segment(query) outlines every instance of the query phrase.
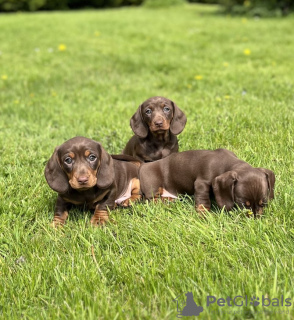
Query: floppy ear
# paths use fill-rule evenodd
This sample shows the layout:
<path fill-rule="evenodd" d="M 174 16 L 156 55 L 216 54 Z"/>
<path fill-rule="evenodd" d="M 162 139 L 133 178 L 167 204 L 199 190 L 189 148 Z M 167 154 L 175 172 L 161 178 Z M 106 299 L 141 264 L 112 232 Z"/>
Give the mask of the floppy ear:
<path fill-rule="evenodd" d="M 100 154 L 100 164 L 99 168 L 97 172 L 97 183 L 96 183 L 98 187 L 104 189 L 108 187 L 113 183 L 115 178 L 114 167 L 112 158 L 104 149 L 99 142 L 98 145 L 98 150 Z"/>
<path fill-rule="evenodd" d="M 275 176 L 274 172 L 268 169 L 262 168 L 256 168 L 259 170 L 265 173 L 267 179 L 269 192 L 269 200 L 274 199 L 274 190 L 275 180 Z"/>
<path fill-rule="evenodd" d="M 142 138 L 146 138 L 148 134 L 148 127 L 143 120 L 141 112 L 142 105 L 140 105 L 136 112 L 132 117 L 130 121 L 130 125 L 133 131 L 138 137 Z"/>
<path fill-rule="evenodd" d="M 234 187 L 238 179 L 237 178 L 237 173 L 234 171 L 229 171 L 215 178 L 212 183 L 213 190 L 215 197 L 217 203 L 220 208 L 225 207 L 226 210 L 230 210 L 233 208 L 234 204 Z"/>
<path fill-rule="evenodd" d="M 185 115 L 173 101 L 171 101 L 174 110 L 173 114 L 173 118 L 170 127 L 170 131 L 175 135 L 177 135 L 182 132 L 186 124 L 187 119 Z"/>
<path fill-rule="evenodd" d="M 68 179 L 65 173 L 62 169 L 60 163 L 58 155 L 58 151 L 59 147 L 56 147 L 54 152 L 48 162 L 45 168 L 45 177 L 49 186 L 55 191 L 61 194 L 63 194 L 67 192 L 69 188 L 69 186 Z"/>

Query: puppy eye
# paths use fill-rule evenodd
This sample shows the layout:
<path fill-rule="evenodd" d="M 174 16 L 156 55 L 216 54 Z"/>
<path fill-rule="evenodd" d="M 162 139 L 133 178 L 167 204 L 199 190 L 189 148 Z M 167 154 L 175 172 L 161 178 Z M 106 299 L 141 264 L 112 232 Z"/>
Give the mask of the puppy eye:
<path fill-rule="evenodd" d="M 164 107 L 163 110 L 165 112 L 169 112 L 170 110 L 170 108 L 168 107 Z"/>
<path fill-rule="evenodd" d="M 97 157 L 93 154 L 92 153 L 89 157 L 89 160 L 93 162 L 94 161 L 95 161 Z"/>
<path fill-rule="evenodd" d="M 71 157 L 68 157 L 63 161 L 67 164 L 72 164 L 72 160 L 73 161 Z"/>
<path fill-rule="evenodd" d="M 152 112 L 151 109 L 146 109 L 145 112 L 146 115 L 151 115 Z"/>

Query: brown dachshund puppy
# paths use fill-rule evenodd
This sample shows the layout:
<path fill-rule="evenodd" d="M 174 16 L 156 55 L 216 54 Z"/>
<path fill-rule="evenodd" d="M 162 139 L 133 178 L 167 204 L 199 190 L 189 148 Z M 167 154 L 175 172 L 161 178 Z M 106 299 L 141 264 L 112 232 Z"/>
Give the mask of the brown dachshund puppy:
<path fill-rule="evenodd" d="M 235 204 L 241 208 L 245 208 L 251 210 L 255 215 L 259 215 L 263 213 L 263 208 L 269 200 L 274 198 L 274 193 L 275 175 L 271 170 L 260 168 L 254 168 L 247 163 L 237 158 L 235 154 L 230 151 L 223 149 L 219 149 L 214 151 L 204 150 L 187 151 L 173 154 L 166 158 L 150 163 L 146 163 L 141 166 L 139 172 L 141 191 L 147 199 L 154 198 L 176 198 L 178 194 L 183 194 L 194 195 L 195 199 L 195 205 L 198 212 L 203 213 L 211 208 L 210 193 L 214 194 L 217 205 L 221 208 L 225 207 L 226 210 L 231 210 Z"/>
<path fill-rule="evenodd" d="M 94 214 L 91 220 L 91 225 L 101 225 L 108 221 L 108 210 L 114 209 L 115 205 L 128 206 L 132 200 L 134 202 L 141 198 L 140 193 L 140 186 L 138 178 L 138 166 L 127 161 L 114 160 L 103 148 L 100 143 L 90 139 L 82 137 L 76 137 L 67 141 L 55 149 L 45 168 L 45 176 L 48 183 L 51 188 L 58 193 L 53 224 L 55 226 L 64 224 L 67 218 L 70 205 L 86 205 L 91 209 L 95 209 Z"/>
<path fill-rule="evenodd" d="M 152 97 L 141 104 L 136 112 L 132 117 L 130 121 L 131 128 L 135 134 L 128 142 L 122 153 L 124 154 L 133 156 L 145 162 L 149 162 L 163 158 L 174 152 L 178 152 L 178 141 L 176 136 L 183 131 L 187 120 L 185 115 L 177 106 L 173 101 L 163 97 Z"/>

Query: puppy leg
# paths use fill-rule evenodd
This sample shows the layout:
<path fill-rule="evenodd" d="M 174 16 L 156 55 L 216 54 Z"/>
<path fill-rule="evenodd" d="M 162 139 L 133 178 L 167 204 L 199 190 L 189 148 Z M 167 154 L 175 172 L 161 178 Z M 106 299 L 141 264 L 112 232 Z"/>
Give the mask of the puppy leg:
<path fill-rule="evenodd" d="M 108 210 L 99 210 L 99 204 L 98 204 L 95 209 L 94 213 L 91 219 L 91 225 L 96 227 L 97 226 L 101 226 L 106 224 L 109 220 L 109 215 L 107 211 Z"/>
<path fill-rule="evenodd" d="M 141 200 L 142 196 L 141 197 L 140 186 L 140 182 L 138 178 L 134 178 L 132 181 L 132 187 L 131 196 L 130 200 L 133 202 L 135 202 Z"/>
<path fill-rule="evenodd" d="M 141 197 L 140 186 L 140 182 L 138 178 L 133 178 L 131 181 L 131 194 L 130 198 L 127 199 L 123 201 L 122 205 L 123 207 L 127 207 L 131 205 L 133 203 L 141 200 L 142 196 Z"/>
<path fill-rule="evenodd" d="M 68 216 L 68 210 L 69 204 L 65 201 L 59 196 L 58 196 L 55 208 L 55 212 L 54 217 L 52 223 L 52 227 L 54 227 L 63 226 Z"/>
<path fill-rule="evenodd" d="M 194 184 L 195 209 L 198 212 L 201 217 L 205 216 L 205 212 L 210 210 L 211 204 L 209 196 L 210 186 L 208 183 L 202 180 L 196 180 Z"/>
<path fill-rule="evenodd" d="M 163 188 L 164 187 L 159 187 L 157 192 L 154 194 L 153 201 L 156 202 L 161 201 L 159 202 L 165 203 L 165 204 L 170 202 L 174 202 L 178 197 L 172 194 Z"/>
<path fill-rule="evenodd" d="M 162 202 L 174 202 L 178 197 L 172 194 L 165 189 L 163 188 L 159 188 L 158 193 L 160 194 L 160 198 Z"/>

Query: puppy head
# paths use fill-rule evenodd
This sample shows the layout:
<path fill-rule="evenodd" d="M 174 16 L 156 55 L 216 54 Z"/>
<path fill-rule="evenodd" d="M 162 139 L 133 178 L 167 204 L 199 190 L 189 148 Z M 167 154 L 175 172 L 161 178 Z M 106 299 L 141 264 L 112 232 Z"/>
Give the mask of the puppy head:
<path fill-rule="evenodd" d="M 112 159 L 102 147 L 100 143 L 84 137 L 76 137 L 67 141 L 59 147 L 57 147 L 48 162 L 45 169 L 45 176 L 48 183 L 51 188 L 61 194 L 67 193 L 70 187 L 80 191 L 86 190 L 95 186 L 96 185 L 100 188 L 106 188 L 112 184 L 114 180 L 114 172 Z"/>
<path fill-rule="evenodd" d="M 263 212 L 263 208 L 267 205 L 268 200 L 273 199 L 274 195 L 273 189 L 275 180 L 273 172 L 269 170 L 260 168 L 252 168 L 252 170 L 242 171 L 229 171 L 215 178 L 212 184 L 214 194 L 219 207 L 224 207 L 228 210 L 231 210 L 235 203 L 238 207 L 251 210 L 256 215 L 261 215 Z"/>
<path fill-rule="evenodd" d="M 141 104 L 136 112 L 132 117 L 130 121 L 131 128 L 135 134 L 141 138 L 146 138 L 149 131 L 154 134 L 163 133 L 169 130 L 176 135 L 180 133 L 184 128 L 187 120 L 185 115 L 177 106 L 174 102 L 166 98 L 162 97 L 152 97 L 147 100 Z"/>

